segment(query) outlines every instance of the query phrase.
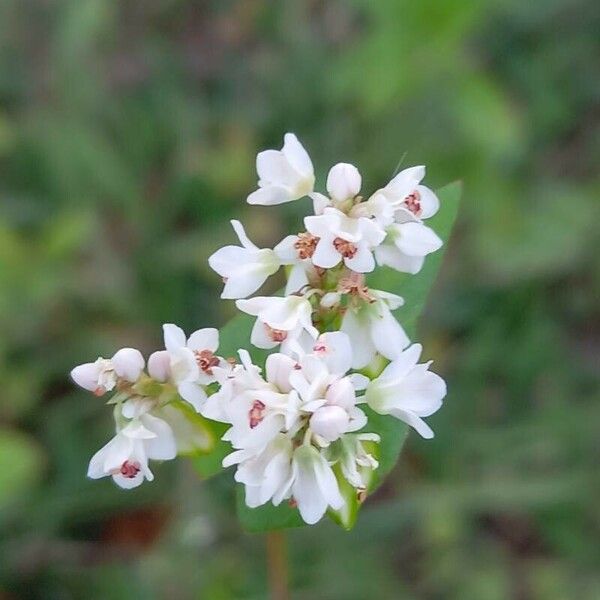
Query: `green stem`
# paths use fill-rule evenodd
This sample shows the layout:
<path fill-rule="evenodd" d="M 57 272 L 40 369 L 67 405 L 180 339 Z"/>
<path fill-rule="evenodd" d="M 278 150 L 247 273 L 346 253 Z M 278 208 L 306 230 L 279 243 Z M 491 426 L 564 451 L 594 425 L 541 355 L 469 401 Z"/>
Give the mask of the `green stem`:
<path fill-rule="evenodd" d="M 288 564 L 287 549 L 285 533 L 282 531 L 271 531 L 266 534 L 267 568 L 271 600 L 289 600 L 290 598 L 288 583 Z"/>

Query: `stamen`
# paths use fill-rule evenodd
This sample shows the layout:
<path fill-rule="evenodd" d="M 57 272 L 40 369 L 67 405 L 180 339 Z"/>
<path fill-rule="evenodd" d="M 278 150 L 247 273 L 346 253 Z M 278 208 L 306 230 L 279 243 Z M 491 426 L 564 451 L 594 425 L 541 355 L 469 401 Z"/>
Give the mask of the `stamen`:
<path fill-rule="evenodd" d="M 265 404 L 259 400 L 254 400 L 251 408 L 249 412 L 249 416 L 250 428 L 255 428 L 263 420 L 264 416 Z"/>
<path fill-rule="evenodd" d="M 133 478 L 140 472 L 141 468 L 140 463 L 136 461 L 125 460 L 119 469 L 119 473 L 124 477 L 129 479 Z"/>
<path fill-rule="evenodd" d="M 348 276 L 341 278 L 338 285 L 338 291 L 342 293 L 349 294 L 357 297 L 368 302 L 373 302 L 375 299 L 370 295 L 368 287 L 365 284 L 365 279 L 363 274 L 358 273 L 351 271 Z"/>
<path fill-rule="evenodd" d="M 196 361 L 200 369 L 205 373 L 209 375 L 213 375 L 212 368 L 219 365 L 219 359 L 214 355 L 212 351 L 204 349 L 200 351 L 196 350 L 194 353 Z"/>
<path fill-rule="evenodd" d="M 297 241 L 294 244 L 294 248 L 298 251 L 298 255 L 300 259 L 304 259 L 311 258 L 315 251 L 319 238 L 307 232 L 299 233 Z"/>
<path fill-rule="evenodd" d="M 405 198 L 404 203 L 407 209 L 416 216 L 419 216 L 421 213 L 421 197 L 420 193 L 416 190 L 415 190 Z"/>
<path fill-rule="evenodd" d="M 336 250 L 345 258 L 353 258 L 356 254 L 358 250 L 357 246 L 353 243 L 343 239 L 343 238 L 338 237 L 334 239 L 333 244 Z"/>
<path fill-rule="evenodd" d="M 284 330 L 281 330 L 272 328 L 265 323 L 264 325 L 266 329 L 268 335 L 272 341 L 279 343 L 283 342 L 287 338 L 288 332 Z"/>

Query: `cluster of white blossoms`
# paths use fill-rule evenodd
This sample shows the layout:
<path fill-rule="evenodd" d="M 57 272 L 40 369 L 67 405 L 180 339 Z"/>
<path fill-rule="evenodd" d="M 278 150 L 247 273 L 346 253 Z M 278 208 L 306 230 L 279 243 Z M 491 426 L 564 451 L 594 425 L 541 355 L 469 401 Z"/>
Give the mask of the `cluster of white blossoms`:
<path fill-rule="evenodd" d="M 274 205 L 311 197 L 314 214 L 305 217 L 303 230 L 282 240 L 273 248 L 260 248 L 250 241 L 240 221 L 231 221 L 241 245 L 224 246 L 209 258 L 209 264 L 226 282 L 221 297 L 236 300 L 237 309 L 256 318 L 249 342 L 258 348 L 272 350 L 263 369 L 253 363 L 249 351 L 240 348 L 238 360 L 217 357 L 219 341 L 217 329 L 198 330 L 188 339 L 175 325 L 164 325 L 166 350 L 151 354 L 145 374 L 144 361 L 138 350 L 122 349 L 111 360 L 101 359 L 75 368 L 71 375 L 79 385 L 99 395 L 114 390 L 116 436 L 91 459 L 89 477 L 112 476 L 121 487 L 132 487 L 152 477 L 147 460 L 166 460 L 207 442 L 188 421 L 194 410 L 204 418 L 229 424 L 223 439 L 234 449 L 222 462 L 225 467 L 236 465 L 235 480 L 243 484 L 248 507 L 287 502 L 297 507 L 306 524 L 319 521 L 328 509 L 342 510 L 346 501 L 340 490 L 344 479 L 362 499 L 377 466 L 377 434 L 369 431 L 368 410 L 402 420 L 427 439 L 434 435 L 423 419 L 438 410 L 446 393 L 445 381 L 429 370 L 430 363 L 420 363 L 421 345 L 413 344 L 391 312 L 403 304 L 401 296 L 368 288 L 365 276 L 381 264 L 406 273 L 418 274 L 427 255 L 439 249 L 443 242 L 424 222 L 440 208 L 436 195 L 421 183 L 426 171 L 422 166 L 407 168 L 365 200 L 360 194 L 361 176 L 355 166 L 341 162 L 330 169 L 327 179 L 327 195 L 315 191 L 312 161 L 294 134 L 287 133 L 281 150 L 264 151 L 257 155 L 258 189 L 248 196 L 249 205 Z M 282 296 L 251 296 L 283 265 L 288 277 Z"/>

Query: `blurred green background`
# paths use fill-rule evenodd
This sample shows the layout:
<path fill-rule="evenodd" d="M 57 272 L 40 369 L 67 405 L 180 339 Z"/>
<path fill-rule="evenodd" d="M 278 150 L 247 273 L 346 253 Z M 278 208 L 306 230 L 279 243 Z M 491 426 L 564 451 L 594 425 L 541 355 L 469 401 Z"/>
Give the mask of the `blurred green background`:
<path fill-rule="evenodd" d="M 366 504 L 356 529 L 348 534 L 329 523 L 290 533 L 294 599 L 593 600 L 600 599 L 600 411 L 598 378 L 600 341 L 599 180 L 600 138 L 600 11 L 596 0 L 463 0 L 377 1 L 1 0 L 0 13 L 0 599 L 258 599 L 267 597 L 263 537 L 242 534 L 233 515 L 232 472 L 200 483 L 186 460 L 158 466 L 156 482 L 130 493 L 84 478 L 89 457 L 111 435 L 111 415 L 102 402 L 75 389 L 67 377 L 71 366 L 128 345 L 148 351 L 161 347 L 161 323 L 174 321 L 188 329 L 224 323 L 233 312 L 232 303 L 218 301 L 219 280 L 207 267 L 207 256 L 233 238 L 227 219 L 240 217 L 257 243 L 271 244 L 296 227 L 306 203 L 274 209 L 247 208 L 243 200 L 255 184 L 254 159 L 257 150 L 280 146 L 283 132 L 295 131 L 313 156 L 322 188 L 328 167 L 341 160 L 360 165 L 366 191 L 386 183 L 398 165 L 428 164 L 427 184 L 435 188 L 460 177 L 465 183 L 462 213 L 419 336 L 451 389 L 444 408 L 430 420 L 437 434 L 431 443 L 412 436 L 389 482 Z"/>

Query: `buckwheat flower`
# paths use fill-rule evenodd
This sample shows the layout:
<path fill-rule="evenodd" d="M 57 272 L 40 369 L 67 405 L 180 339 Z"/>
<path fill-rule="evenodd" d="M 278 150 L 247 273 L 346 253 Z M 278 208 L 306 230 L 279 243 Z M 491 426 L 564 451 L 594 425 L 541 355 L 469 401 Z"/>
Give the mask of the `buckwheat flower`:
<path fill-rule="evenodd" d="M 444 244 L 434 231 L 417 219 L 407 214 L 396 216 L 400 222 L 393 223 L 386 228 L 387 236 L 384 243 L 377 247 L 374 251 L 378 264 L 388 266 L 398 271 L 414 274 L 418 273 L 422 267 L 426 256 L 440 248 Z"/>
<path fill-rule="evenodd" d="M 241 246 L 228 245 L 218 250 L 208 258 L 209 266 L 224 279 L 226 283 L 220 298 L 229 299 L 245 298 L 260 288 L 267 278 L 278 270 L 281 264 L 275 251 L 267 248 L 260 249 L 248 238 L 242 225 L 239 221 L 233 219 L 231 223 L 239 239 Z"/>
<path fill-rule="evenodd" d="M 71 377 L 77 385 L 99 396 L 114 389 L 119 379 L 132 383 L 138 380 L 145 364 L 144 358 L 138 350 L 131 348 L 122 348 L 110 359 L 98 358 L 95 362 L 82 364 L 74 368 L 71 372 Z"/>
<path fill-rule="evenodd" d="M 311 259 L 317 246 L 318 238 L 307 232 L 302 232 L 297 235 L 292 235 L 288 236 L 275 246 L 274 251 L 282 265 L 290 266 L 285 289 L 285 295 L 290 295 L 295 294 L 313 282 L 317 282 L 319 277 Z"/>
<path fill-rule="evenodd" d="M 223 362 L 221 358 L 215 355 L 219 342 L 218 330 L 213 328 L 206 328 L 195 331 L 188 339 L 182 329 L 172 323 L 163 325 L 165 347 L 169 355 L 169 377 L 177 387 L 178 391 L 182 398 L 191 404 L 196 410 L 200 410 L 206 399 L 206 393 L 203 387 L 215 381 L 214 368 L 221 366 Z M 160 364 L 155 357 L 156 365 Z"/>
<path fill-rule="evenodd" d="M 308 232 L 319 239 L 312 257 L 312 261 L 315 266 L 328 269 L 334 267 L 343 261 L 348 268 L 354 271 L 363 273 L 372 271 L 376 265 L 371 251 L 385 239 L 385 232 L 376 222 L 364 217 L 354 218 L 348 216 L 336 209 L 331 207 L 326 209 L 322 215 L 305 217 L 304 223 Z"/>
<path fill-rule="evenodd" d="M 144 480 L 152 481 L 154 477 L 148 465 L 148 459 L 169 460 L 176 457 L 176 445 L 171 428 L 166 422 L 151 415 L 145 414 L 131 422 L 117 433 L 114 438 L 110 441 L 93 456 L 90 462 L 88 470 L 88 477 L 95 479 L 110 475 L 120 487 L 128 489 L 139 486 Z"/>
<path fill-rule="evenodd" d="M 279 433 L 265 447 L 257 452 L 256 449 L 246 449 L 234 451 L 223 460 L 224 468 L 238 464 L 235 476 L 236 481 L 245 485 L 245 500 L 248 507 L 255 508 L 270 501 L 276 506 L 289 497 L 291 486 L 293 444 L 289 436 Z"/>
<path fill-rule="evenodd" d="M 284 137 L 284 144 L 281 150 L 268 150 L 258 153 L 256 161 L 257 172 L 259 177 L 258 185 L 259 189 L 250 194 L 247 199 L 248 204 L 263 205 L 275 205 L 299 199 L 312 192 L 315 180 L 313 166 L 309 156 L 295 135 L 287 132 Z"/>
<path fill-rule="evenodd" d="M 222 438 L 231 442 L 232 446 L 239 449 L 263 448 L 281 431 L 293 431 L 298 421 L 300 400 L 297 393 L 289 383 L 290 373 L 294 370 L 296 363 L 290 357 L 277 353 L 269 356 L 266 363 L 265 372 L 266 380 L 259 379 L 254 383 L 252 388 L 246 389 L 236 396 L 224 409 L 232 426 Z M 250 359 L 247 353 L 239 353 L 244 363 Z"/>
<path fill-rule="evenodd" d="M 326 187 L 329 194 L 334 201 L 338 202 L 342 202 L 346 200 L 351 199 L 358 195 L 361 187 L 362 179 L 358 170 L 354 165 L 346 163 L 339 163 L 330 169 L 328 174 Z"/>
<path fill-rule="evenodd" d="M 367 386 L 366 399 L 370 407 L 375 411 L 381 414 L 388 414 L 402 420 L 412 427 L 423 437 L 427 439 L 431 438 L 435 435 L 431 429 L 422 419 L 436 412 L 442 406 L 442 401 L 446 394 L 446 385 L 443 379 L 429 370 L 430 362 L 417 365 L 422 349 L 421 344 L 414 344 L 408 348 L 387 366 L 378 378 L 374 380 Z"/>
<path fill-rule="evenodd" d="M 403 304 L 403 299 L 396 295 L 377 290 L 368 290 L 364 292 L 354 292 L 354 297 L 347 309 L 342 320 L 341 330 L 349 336 L 353 351 L 353 369 L 360 369 L 368 365 L 378 353 L 391 360 L 397 358 L 410 342 L 404 330 L 390 312 Z"/>
<path fill-rule="evenodd" d="M 313 524 L 319 521 L 324 515 L 328 507 L 338 511 L 346 503 L 341 495 L 336 478 L 328 462 L 317 449 L 309 445 L 300 445 L 294 452 L 292 462 L 292 476 L 291 494 L 297 506 L 303 520 L 308 524 Z"/>
<path fill-rule="evenodd" d="M 297 338 L 304 330 L 313 338 L 318 337 L 318 330 L 313 326 L 311 317 L 312 307 L 309 301 L 304 297 L 292 295 L 284 297 L 257 297 L 250 299 L 242 299 L 235 301 L 238 309 L 257 318 L 251 334 L 251 343 L 259 348 L 270 349 L 280 344 L 286 345 L 291 340 Z"/>
<path fill-rule="evenodd" d="M 426 219 L 434 215 L 439 210 L 439 200 L 433 191 L 419 183 L 425 175 L 425 166 L 416 166 L 404 170 L 397 174 L 387 185 L 376 192 L 362 205 L 361 209 L 369 212 L 382 226 L 386 227 L 395 221 L 398 215 L 411 215 L 419 219 Z"/>
<path fill-rule="evenodd" d="M 306 413 L 311 413 L 309 420 L 310 429 L 317 437 L 317 444 L 324 446 L 336 440 L 344 433 L 360 429 L 366 424 L 367 419 L 363 411 L 356 406 L 355 388 L 351 377 L 341 377 L 329 369 L 325 357 L 313 354 L 309 354 L 302 357 L 295 368 L 290 372 L 289 379 L 292 386 L 298 393 L 302 402 L 299 409 Z M 349 363 L 352 357 L 348 357 Z"/>

